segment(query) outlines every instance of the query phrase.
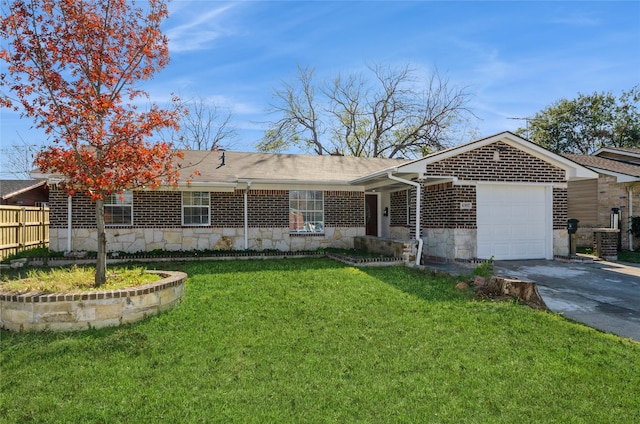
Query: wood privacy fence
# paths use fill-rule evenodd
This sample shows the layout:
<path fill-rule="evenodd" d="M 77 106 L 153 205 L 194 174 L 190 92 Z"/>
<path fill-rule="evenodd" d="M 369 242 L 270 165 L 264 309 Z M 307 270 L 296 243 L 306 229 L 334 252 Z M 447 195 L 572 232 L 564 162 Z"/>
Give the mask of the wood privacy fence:
<path fill-rule="evenodd" d="M 26 249 L 36 247 L 47 247 L 49 244 L 49 208 L 12 206 L 0 205 L 0 260 Z"/>

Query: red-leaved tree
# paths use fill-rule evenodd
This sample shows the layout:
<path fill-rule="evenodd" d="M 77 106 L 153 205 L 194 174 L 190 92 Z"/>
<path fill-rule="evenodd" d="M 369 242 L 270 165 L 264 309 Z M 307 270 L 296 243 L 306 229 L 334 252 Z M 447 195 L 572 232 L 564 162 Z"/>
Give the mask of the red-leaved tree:
<path fill-rule="evenodd" d="M 140 81 L 149 79 L 169 62 L 167 38 L 160 31 L 160 23 L 169 15 L 164 0 L 148 0 L 140 7 L 130 0 L 16 0 L 3 3 L 0 35 L 5 41 L 0 51 L 0 59 L 7 63 L 6 72 L 0 73 L 0 104 L 22 112 L 23 116 L 33 119 L 37 127 L 45 130 L 53 144 L 37 155 L 36 163 L 43 172 L 61 175 L 61 186 L 70 195 L 85 193 L 95 202 L 97 235 L 98 239 L 95 283 L 98 287 L 106 281 L 106 240 L 104 210 L 104 198 L 134 188 L 155 188 L 162 184 L 176 184 L 179 174 L 174 164 L 177 154 L 168 143 L 151 143 L 149 138 L 165 127 L 177 127 L 180 111 L 178 106 L 165 110 L 148 101 L 148 94 L 136 86 Z M 146 103 L 144 108 L 138 108 L 134 101 L 142 99 Z"/>

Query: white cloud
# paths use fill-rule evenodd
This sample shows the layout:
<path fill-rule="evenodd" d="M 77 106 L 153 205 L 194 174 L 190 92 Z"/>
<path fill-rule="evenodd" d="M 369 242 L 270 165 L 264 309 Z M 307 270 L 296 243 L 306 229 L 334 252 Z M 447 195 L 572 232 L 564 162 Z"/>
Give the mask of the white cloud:
<path fill-rule="evenodd" d="M 186 14 L 190 14 L 189 19 L 181 24 L 168 28 L 165 33 L 169 40 L 170 52 L 183 52 L 201 50 L 209 48 L 212 42 L 221 37 L 231 35 L 229 29 L 224 29 L 219 18 L 235 6 L 232 3 L 209 10 L 201 11 L 196 9 L 186 8 L 180 8 L 175 11 L 175 18 L 171 14 L 167 22 L 171 23 L 173 18 L 177 21 L 184 19 Z"/>

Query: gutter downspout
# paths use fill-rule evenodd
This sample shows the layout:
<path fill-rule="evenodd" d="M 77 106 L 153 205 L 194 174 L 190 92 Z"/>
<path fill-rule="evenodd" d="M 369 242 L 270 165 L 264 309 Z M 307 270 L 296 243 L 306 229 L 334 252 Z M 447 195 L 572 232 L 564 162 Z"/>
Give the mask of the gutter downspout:
<path fill-rule="evenodd" d="M 72 250 L 72 196 L 68 195 L 67 204 L 67 252 L 71 252 Z"/>
<path fill-rule="evenodd" d="M 633 185 L 629 185 L 628 188 L 628 208 L 629 222 L 629 226 L 631 226 L 632 220 L 631 222 L 631 218 L 633 215 Z M 628 238 L 629 242 L 629 251 L 633 251 L 633 245 L 634 247 L 633 238 L 633 234 L 630 230 L 632 229 L 630 227 L 629 230 L 629 234 Z"/>
<path fill-rule="evenodd" d="M 392 176 L 392 172 L 388 172 L 387 175 L 389 179 L 410 185 L 416 187 L 416 206 L 415 229 L 415 237 L 418 242 L 418 248 L 416 258 L 416 265 L 420 265 L 421 258 L 423 245 L 423 240 L 420 233 L 421 225 L 421 189 L 422 187 L 420 183 L 400 178 L 393 175 Z"/>
<path fill-rule="evenodd" d="M 247 187 L 244 191 L 243 195 L 244 205 L 244 247 L 245 251 L 247 251 L 249 246 L 248 245 L 248 192 L 250 188 L 251 184 L 251 180 L 247 182 Z"/>

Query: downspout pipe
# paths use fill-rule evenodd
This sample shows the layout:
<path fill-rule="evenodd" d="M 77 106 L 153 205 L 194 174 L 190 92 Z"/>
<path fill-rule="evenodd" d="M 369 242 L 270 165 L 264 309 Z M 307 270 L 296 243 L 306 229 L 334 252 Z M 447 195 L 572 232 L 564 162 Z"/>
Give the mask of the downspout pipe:
<path fill-rule="evenodd" d="M 632 223 L 631 219 L 633 215 L 633 192 L 634 186 L 629 184 L 628 189 L 628 207 L 629 223 L 629 227 L 631 227 L 631 223 Z M 631 228 L 629 228 L 629 233 L 628 237 L 629 243 L 629 251 L 633 251 L 634 250 L 634 246 L 633 233 L 631 232 Z"/>
<path fill-rule="evenodd" d="M 393 173 L 389 171 L 387 175 L 389 179 L 409 185 L 416 187 L 416 206 L 415 229 L 415 237 L 418 242 L 418 248 L 416 258 L 416 265 L 420 265 L 421 258 L 422 254 L 423 244 L 423 240 L 420 233 L 421 225 L 421 191 L 422 185 L 417 182 L 400 178 L 392 174 Z"/>
<path fill-rule="evenodd" d="M 247 181 L 247 186 L 243 193 L 244 207 L 244 248 L 246 252 L 249 249 L 248 242 L 248 193 L 250 189 L 251 184 L 250 180 L 248 183 Z"/>
<path fill-rule="evenodd" d="M 71 253 L 72 249 L 72 196 L 68 195 L 67 202 L 67 247 L 66 251 Z"/>

